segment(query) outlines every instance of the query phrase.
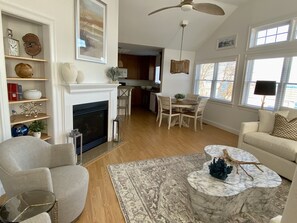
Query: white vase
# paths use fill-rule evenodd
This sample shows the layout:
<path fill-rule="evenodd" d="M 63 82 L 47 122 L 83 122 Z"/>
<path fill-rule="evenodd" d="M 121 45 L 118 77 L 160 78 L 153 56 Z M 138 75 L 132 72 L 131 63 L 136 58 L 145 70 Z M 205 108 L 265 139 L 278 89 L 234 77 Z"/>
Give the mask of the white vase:
<path fill-rule="evenodd" d="M 40 99 L 42 95 L 41 91 L 34 89 L 30 90 L 27 90 L 23 92 L 23 97 L 26 99 L 32 100 L 36 99 Z"/>
<path fill-rule="evenodd" d="M 119 84 L 119 81 L 118 80 L 114 80 L 110 79 L 110 83 L 113 84 Z"/>
<path fill-rule="evenodd" d="M 84 79 L 84 73 L 83 72 L 79 70 L 78 72 L 77 79 L 76 80 L 78 84 L 79 84 L 83 83 Z"/>
<path fill-rule="evenodd" d="M 63 64 L 62 65 L 62 76 L 64 80 L 67 84 L 72 84 L 76 83 L 77 78 L 78 74 L 76 67 L 75 68 L 74 64 L 70 63 L 65 63 Z"/>
<path fill-rule="evenodd" d="M 41 132 L 33 132 L 33 136 L 37 138 L 40 138 L 41 136 Z"/>

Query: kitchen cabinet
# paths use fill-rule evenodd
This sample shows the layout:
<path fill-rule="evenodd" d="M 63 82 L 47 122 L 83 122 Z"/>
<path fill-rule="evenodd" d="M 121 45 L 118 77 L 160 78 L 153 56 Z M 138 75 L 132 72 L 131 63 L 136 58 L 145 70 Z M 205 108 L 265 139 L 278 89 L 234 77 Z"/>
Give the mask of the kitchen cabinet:
<path fill-rule="evenodd" d="M 127 69 L 128 71 L 128 79 L 147 80 L 154 80 L 155 72 L 156 60 L 156 56 L 141 56 L 135 55 L 121 54 L 119 57 L 123 63 L 123 67 Z"/>
<path fill-rule="evenodd" d="M 147 90 L 142 89 L 142 107 L 148 110 L 149 110 L 150 102 L 150 94 L 151 92 Z"/>

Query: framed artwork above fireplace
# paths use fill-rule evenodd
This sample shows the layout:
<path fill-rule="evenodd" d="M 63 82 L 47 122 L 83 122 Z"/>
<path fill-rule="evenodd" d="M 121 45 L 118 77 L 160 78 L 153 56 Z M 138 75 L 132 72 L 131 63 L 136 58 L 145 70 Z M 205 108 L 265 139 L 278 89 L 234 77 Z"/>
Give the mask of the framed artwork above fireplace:
<path fill-rule="evenodd" d="M 99 0 L 76 0 L 75 18 L 76 36 L 76 59 L 106 64 L 106 58 L 106 4 Z"/>

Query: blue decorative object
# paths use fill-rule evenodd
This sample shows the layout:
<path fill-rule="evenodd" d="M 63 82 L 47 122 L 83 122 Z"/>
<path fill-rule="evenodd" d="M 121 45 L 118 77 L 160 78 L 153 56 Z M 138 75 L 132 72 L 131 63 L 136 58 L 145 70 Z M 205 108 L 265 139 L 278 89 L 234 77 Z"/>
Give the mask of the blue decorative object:
<path fill-rule="evenodd" d="M 227 165 L 225 161 L 226 160 L 219 158 L 216 162 L 216 158 L 213 158 L 213 160 L 209 166 L 210 174 L 212 176 L 218 179 L 225 180 L 232 171 L 233 167 L 231 166 L 227 166 Z"/>
<path fill-rule="evenodd" d="M 11 133 L 13 137 L 24 136 L 28 134 L 29 130 L 29 129 L 26 125 L 22 124 L 15 124 L 17 125 L 13 125 L 11 129 Z"/>

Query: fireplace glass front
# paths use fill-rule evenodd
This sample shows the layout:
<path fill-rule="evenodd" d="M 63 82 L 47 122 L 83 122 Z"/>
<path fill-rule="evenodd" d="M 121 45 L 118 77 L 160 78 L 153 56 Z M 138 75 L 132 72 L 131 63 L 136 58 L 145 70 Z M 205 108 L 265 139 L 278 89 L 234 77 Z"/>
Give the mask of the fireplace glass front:
<path fill-rule="evenodd" d="M 107 141 L 108 123 L 108 101 L 101 101 L 99 102 L 89 103 L 85 104 L 75 105 L 73 107 L 73 128 L 78 129 L 81 134 L 82 132 L 83 140 L 83 146 L 82 151 L 84 152 L 89 150 Z M 78 140 L 77 143 L 76 154 L 80 154 L 79 147 L 80 149 L 80 143 Z"/>

